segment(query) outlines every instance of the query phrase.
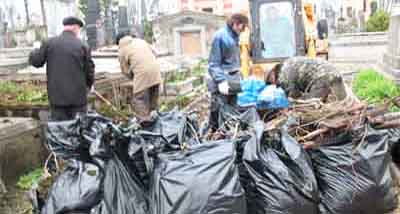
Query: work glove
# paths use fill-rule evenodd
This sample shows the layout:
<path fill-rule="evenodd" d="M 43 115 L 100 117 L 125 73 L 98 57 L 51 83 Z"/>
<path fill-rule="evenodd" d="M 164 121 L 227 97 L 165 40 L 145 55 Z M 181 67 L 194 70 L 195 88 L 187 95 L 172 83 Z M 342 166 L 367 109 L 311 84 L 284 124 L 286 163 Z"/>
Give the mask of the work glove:
<path fill-rule="evenodd" d="M 234 95 L 242 92 L 242 90 L 240 80 L 233 80 L 228 82 L 229 88 L 229 94 L 230 94 Z"/>
<path fill-rule="evenodd" d="M 225 81 L 219 84 L 218 85 L 218 90 L 221 94 L 225 95 L 229 95 L 229 85 L 227 81 Z"/>

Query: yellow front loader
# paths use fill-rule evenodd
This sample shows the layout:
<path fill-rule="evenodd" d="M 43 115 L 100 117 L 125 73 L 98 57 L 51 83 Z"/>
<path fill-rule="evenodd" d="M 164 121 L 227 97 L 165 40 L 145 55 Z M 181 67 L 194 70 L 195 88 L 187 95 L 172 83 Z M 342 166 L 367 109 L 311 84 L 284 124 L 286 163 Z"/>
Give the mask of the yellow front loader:
<path fill-rule="evenodd" d="M 328 54 L 327 40 L 318 40 L 317 21 L 314 11 L 314 5 L 310 3 L 305 3 L 301 0 L 250 0 L 248 13 L 251 21 L 251 26 L 242 34 L 240 39 L 241 59 L 241 69 L 242 73 L 245 78 L 251 74 L 260 79 L 265 79 L 265 71 L 271 70 L 275 65 L 284 61 L 285 59 L 296 56 L 307 56 L 313 58 L 320 54 Z"/>

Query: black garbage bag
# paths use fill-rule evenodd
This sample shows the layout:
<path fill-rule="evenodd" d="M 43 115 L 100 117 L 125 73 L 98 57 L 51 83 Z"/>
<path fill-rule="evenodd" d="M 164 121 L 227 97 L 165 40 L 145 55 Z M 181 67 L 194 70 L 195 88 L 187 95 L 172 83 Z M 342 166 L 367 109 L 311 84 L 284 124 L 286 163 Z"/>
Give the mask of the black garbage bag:
<path fill-rule="evenodd" d="M 92 160 L 104 161 L 110 159 L 112 156 L 110 145 L 114 138 L 115 140 L 115 131 L 120 129 L 114 125 L 110 119 L 101 116 L 95 113 L 93 113 L 81 118 L 80 117 L 81 134 L 83 147 L 87 147 L 88 144 L 89 149 L 88 153 Z M 80 152 L 81 155 L 87 155 Z M 101 161 L 99 164 L 103 164 Z"/>
<path fill-rule="evenodd" d="M 91 214 L 149 214 L 149 206 L 148 197 L 144 190 L 144 187 L 140 183 L 137 177 L 131 175 L 128 170 L 117 156 L 113 156 L 115 157 L 108 162 L 106 169 L 104 181 L 104 198 L 100 205 L 92 210 Z"/>
<path fill-rule="evenodd" d="M 101 199 L 101 185 L 104 174 L 101 171 L 99 167 L 93 164 L 79 161 L 70 160 L 65 169 L 57 179 L 51 188 L 46 202 L 40 214 L 61 214 L 71 212 L 76 212 L 89 213 L 91 209 L 99 203 Z"/>
<path fill-rule="evenodd" d="M 56 179 L 49 192 L 48 197 L 43 207 L 34 207 L 38 210 L 43 214 L 52 214 L 70 212 L 80 212 L 87 213 L 102 200 L 102 183 L 104 176 L 104 167 L 109 158 L 111 158 L 111 149 L 109 146 L 110 139 L 112 134 L 111 121 L 97 114 L 83 115 L 74 120 L 58 122 L 49 122 L 47 128 L 47 144 L 49 149 L 58 157 L 65 161 L 66 167 Z M 44 199 L 38 198 L 34 198 L 33 205 L 40 205 Z"/>
<path fill-rule="evenodd" d="M 241 180 L 246 192 L 248 213 L 257 214 L 317 214 L 319 199 L 317 182 L 312 167 L 311 161 L 306 152 L 284 129 L 275 133 L 263 133 L 263 125 L 261 121 L 255 125 L 256 131 L 252 138 L 244 144 L 242 161 L 244 166 L 241 173 Z"/>
<path fill-rule="evenodd" d="M 259 116 L 255 107 L 245 108 L 240 108 L 240 107 L 222 103 L 218 104 L 221 106 L 218 113 L 219 114 L 218 119 L 218 124 L 220 128 L 225 129 L 226 129 L 228 124 L 240 122 L 240 129 L 247 129 L 249 125 L 250 126 L 255 122 L 259 120 L 260 120 Z M 218 101 L 221 102 L 223 101 Z"/>
<path fill-rule="evenodd" d="M 84 157 L 87 158 L 91 156 L 94 157 L 105 158 L 110 156 L 108 143 L 111 133 L 110 126 L 112 126 L 112 121 L 95 113 L 84 115 L 82 115 L 76 119 L 68 121 L 47 122 L 46 142 L 50 151 L 56 154 L 57 158 L 65 159 L 75 159 Z"/>
<path fill-rule="evenodd" d="M 400 166 L 400 129 L 398 128 L 388 129 L 390 141 L 391 147 L 391 153 L 393 162 L 399 166 Z"/>
<path fill-rule="evenodd" d="M 191 139 L 198 135 L 199 130 L 199 126 L 194 113 L 189 115 L 175 109 L 169 112 L 158 113 L 151 126 L 143 127 L 143 130 L 152 133 L 144 136 L 146 141 L 152 141 L 151 143 L 156 145 L 157 143 L 161 144 L 165 144 L 165 140 L 167 141 L 168 145 L 173 150 L 180 147 L 183 143 L 197 144 L 201 143 Z M 160 138 L 161 135 L 164 139 Z"/>
<path fill-rule="evenodd" d="M 321 200 L 320 209 L 321 213 L 328 214 L 353 214 L 357 213 L 368 214 L 388 213 L 394 210 L 397 206 L 397 192 L 392 177 L 390 168 L 391 160 L 389 149 L 388 135 L 388 131 L 378 131 L 368 127 L 367 132 L 357 133 L 344 133 L 316 148 L 309 151 L 312 159 L 320 191 Z"/>
<path fill-rule="evenodd" d="M 47 145 L 50 151 L 56 154 L 57 157 L 63 159 L 70 159 L 79 158 L 82 151 L 88 151 L 88 145 L 83 145 L 82 142 L 83 140 L 81 136 L 81 124 L 82 124 L 80 119 L 75 119 L 77 120 L 54 122 L 48 122 L 46 135 Z"/>
<path fill-rule="evenodd" d="M 139 178 L 139 180 L 147 190 L 149 189 L 150 173 L 153 167 L 153 158 L 149 156 L 150 151 L 157 152 L 164 152 L 181 150 L 184 147 L 190 145 L 196 145 L 201 143 L 199 133 L 199 127 L 194 114 L 186 114 L 175 110 L 163 113 L 159 113 L 150 126 L 145 127 L 141 130 L 135 132 L 131 135 L 126 149 L 128 152 L 129 157 L 127 163 L 132 173 Z"/>
<path fill-rule="evenodd" d="M 209 142 L 204 144 L 193 146 L 184 151 L 159 154 L 155 162 L 155 168 L 152 175 L 151 190 L 151 206 L 154 214 L 192 214 L 196 213 L 219 214 L 247 214 L 246 207 L 245 195 L 239 180 L 238 170 L 235 161 L 236 156 L 235 151 L 235 145 L 231 142 L 221 141 L 219 142 Z"/>

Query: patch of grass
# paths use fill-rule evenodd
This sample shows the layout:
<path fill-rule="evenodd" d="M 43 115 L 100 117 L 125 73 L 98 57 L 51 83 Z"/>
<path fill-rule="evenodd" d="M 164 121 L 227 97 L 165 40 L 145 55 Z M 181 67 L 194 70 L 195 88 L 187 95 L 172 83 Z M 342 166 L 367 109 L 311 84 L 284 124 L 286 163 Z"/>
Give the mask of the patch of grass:
<path fill-rule="evenodd" d="M 45 92 L 37 90 L 26 90 L 22 91 L 17 95 L 16 100 L 19 102 L 23 102 L 23 103 L 27 102 L 34 103 L 42 103 L 47 102 L 47 95 Z"/>
<path fill-rule="evenodd" d="M 20 177 L 16 185 L 17 187 L 23 190 L 27 190 L 31 189 L 32 185 L 38 182 L 41 177 L 43 173 L 43 169 L 39 168 L 41 169 L 36 169 L 32 171 L 27 174 Z"/>
<path fill-rule="evenodd" d="M 12 82 L 0 82 L 0 92 L 1 94 L 10 93 L 14 93 L 18 91 L 18 87 L 17 84 L 16 84 Z"/>
<path fill-rule="evenodd" d="M 395 82 L 384 77 L 383 75 L 372 69 L 367 69 L 359 72 L 353 82 L 353 90 L 358 97 L 363 100 L 371 104 L 382 104 L 387 99 L 400 96 L 400 88 Z M 395 111 L 400 111 L 399 108 L 394 107 L 390 110 Z"/>
<path fill-rule="evenodd" d="M 41 104 L 46 105 L 48 102 L 47 90 L 39 86 L 34 85 L 30 83 L 23 83 L 19 84 L 11 82 L 0 82 L 0 94 L 3 96 L 0 96 L 0 102 L 3 104 L 32 104 L 30 105 Z"/>
<path fill-rule="evenodd" d="M 208 59 L 202 59 L 201 61 L 200 59 L 199 65 L 207 65 L 208 63 Z"/>
<path fill-rule="evenodd" d="M 104 116 L 112 119 L 115 121 L 122 121 L 126 120 L 123 118 L 128 118 L 132 117 L 132 112 L 130 112 L 128 105 L 130 104 L 127 104 L 122 106 L 116 111 L 111 107 L 105 104 L 101 104 L 99 108 L 96 109 L 96 111 Z"/>
<path fill-rule="evenodd" d="M 181 109 L 187 106 L 192 100 L 190 97 L 182 95 L 178 95 L 175 100 L 167 101 L 162 102 L 159 109 L 161 111 L 159 112 L 164 112 L 173 110 L 176 106 L 177 107 L 180 109 Z"/>
<path fill-rule="evenodd" d="M 197 77 L 201 77 L 205 75 L 207 71 L 206 70 L 205 68 L 200 65 L 199 65 L 195 67 L 194 67 L 192 71 L 192 74 Z"/>
<path fill-rule="evenodd" d="M 166 79 L 166 83 L 167 82 L 172 84 L 180 82 L 188 78 L 188 76 L 187 72 L 180 71 L 176 71 L 174 72 L 170 72 L 172 73 L 168 75 Z"/>

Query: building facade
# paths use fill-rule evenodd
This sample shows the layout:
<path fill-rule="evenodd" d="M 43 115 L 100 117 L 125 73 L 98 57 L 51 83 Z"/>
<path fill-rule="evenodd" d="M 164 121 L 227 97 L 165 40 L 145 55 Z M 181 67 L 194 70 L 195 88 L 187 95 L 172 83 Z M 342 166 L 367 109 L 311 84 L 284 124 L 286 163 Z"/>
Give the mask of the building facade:
<path fill-rule="evenodd" d="M 221 16 L 204 12 L 200 12 L 185 10 L 178 13 L 169 15 L 161 16 L 154 20 L 153 21 L 153 29 L 155 41 L 154 46 L 162 52 L 177 56 L 186 56 L 204 58 L 208 57 L 208 54 L 211 48 L 212 39 L 214 34 L 217 30 L 225 25 L 225 16 Z"/>
<path fill-rule="evenodd" d="M 218 15 L 228 15 L 232 14 L 234 7 L 233 8 L 234 0 L 178 0 L 178 6 L 181 11 L 186 10 L 204 12 L 212 13 Z"/>
<path fill-rule="evenodd" d="M 377 8 L 374 9 L 373 2 L 377 2 L 373 0 L 342 0 L 341 9 L 341 17 L 345 18 L 346 19 L 350 19 L 356 17 L 356 18 L 362 14 L 366 17 L 369 17 Z M 378 6 L 378 3 L 376 3 L 376 6 Z"/>

